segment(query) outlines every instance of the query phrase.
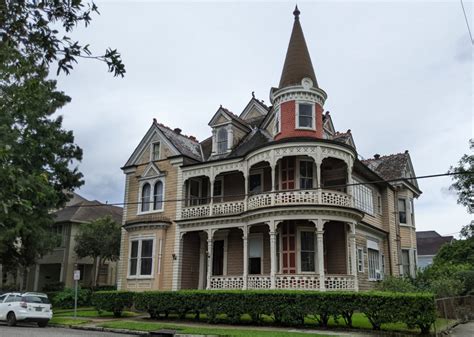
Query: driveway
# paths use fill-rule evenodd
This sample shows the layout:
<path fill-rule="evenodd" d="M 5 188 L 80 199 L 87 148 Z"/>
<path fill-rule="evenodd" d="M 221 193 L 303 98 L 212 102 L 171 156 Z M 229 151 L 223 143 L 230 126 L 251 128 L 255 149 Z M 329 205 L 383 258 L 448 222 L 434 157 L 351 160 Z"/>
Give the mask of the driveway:
<path fill-rule="evenodd" d="M 474 321 L 473 321 L 466 323 L 457 325 L 452 331 L 450 335 L 450 336 L 455 337 L 470 337 L 474 336 Z"/>
<path fill-rule="evenodd" d="M 106 332 L 88 331 L 72 329 L 57 328 L 53 327 L 40 328 L 35 324 L 20 324 L 14 327 L 9 327 L 4 324 L 0 324 L 0 337 L 69 337 L 95 336 L 100 337 L 115 337 L 119 336 L 122 337 L 133 336 L 135 337 L 137 335 L 131 335 L 121 334 Z"/>

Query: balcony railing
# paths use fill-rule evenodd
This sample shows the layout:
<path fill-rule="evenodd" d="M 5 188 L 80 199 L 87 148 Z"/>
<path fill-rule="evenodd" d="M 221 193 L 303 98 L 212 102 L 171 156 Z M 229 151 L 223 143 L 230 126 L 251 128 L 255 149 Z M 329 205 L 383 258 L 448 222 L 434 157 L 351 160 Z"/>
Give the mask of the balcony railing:
<path fill-rule="evenodd" d="M 322 290 L 319 275 L 315 274 L 311 275 L 281 274 L 275 275 L 275 289 L 309 290 Z M 355 290 L 354 275 L 325 275 L 324 280 L 325 291 L 348 290 Z M 210 289 L 242 289 L 244 285 L 244 276 L 211 276 Z M 247 278 L 247 289 L 271 289 L 271 277 L 268 275 L 249 275 Z"/>
<path fill-rule="evenodd" d="M 271 206 L 296 205 L 331 205 L 345 207 L 353 207 L 352 197 L 348 194 L 336 191 L 328 190 L 300 190 L 296 191 L 287 191 L 263 193 L 250 196 L 247 200 L 247 209 L 250 210 Z M 245 199 L 239 201 L 215 203 L 212 206 L 212 213 L 210 204 L 186 207 L 182 208 L 181 219 L 196 218 L 218 215 L 228 215 L 242 213 L 245 209 Z"/>

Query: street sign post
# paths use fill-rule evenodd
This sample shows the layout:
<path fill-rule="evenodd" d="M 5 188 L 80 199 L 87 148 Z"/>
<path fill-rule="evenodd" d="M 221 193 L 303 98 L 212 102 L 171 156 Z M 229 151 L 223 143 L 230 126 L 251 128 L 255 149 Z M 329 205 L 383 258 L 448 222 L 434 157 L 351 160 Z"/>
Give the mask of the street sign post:
<path fill-rule="evenodd" d="M 76 320 L 77 316 L 77 305 L 78 287 L 78 282 L 80 279 L 80 270 L 75 269 L 74 272 L 73 278 L 75 283 L 75 290 L 74 307 L 74 317 Z"/>

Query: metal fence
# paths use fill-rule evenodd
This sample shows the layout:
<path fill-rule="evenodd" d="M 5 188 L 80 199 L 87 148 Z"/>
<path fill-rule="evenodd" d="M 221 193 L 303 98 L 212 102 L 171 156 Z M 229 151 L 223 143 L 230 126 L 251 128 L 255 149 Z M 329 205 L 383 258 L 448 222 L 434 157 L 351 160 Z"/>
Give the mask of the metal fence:
<path fill-rule="evenodd" d="M 470 295 L 466 296 L 451 297 L 436 299 L 436 304 L 439 318 L 444 318 L 448 320 L 466 321 L 474 319 L 474 295 Z"/>

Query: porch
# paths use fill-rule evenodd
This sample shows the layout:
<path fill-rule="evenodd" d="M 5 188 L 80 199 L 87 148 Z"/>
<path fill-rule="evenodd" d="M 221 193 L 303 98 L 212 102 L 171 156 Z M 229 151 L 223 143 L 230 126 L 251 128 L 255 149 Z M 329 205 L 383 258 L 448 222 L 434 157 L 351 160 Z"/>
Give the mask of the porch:
<path fill-rule="evenodd" d="M 317 219 L 315 220 L 296 220 L 274 221 L 252 225 L 217 229 L 194 230 L 181 233 L 178 259 L 179 269 L 179 289 L 287 289 L 310 290 L 358 290 L 356 270 L 355 223 Z"/>

